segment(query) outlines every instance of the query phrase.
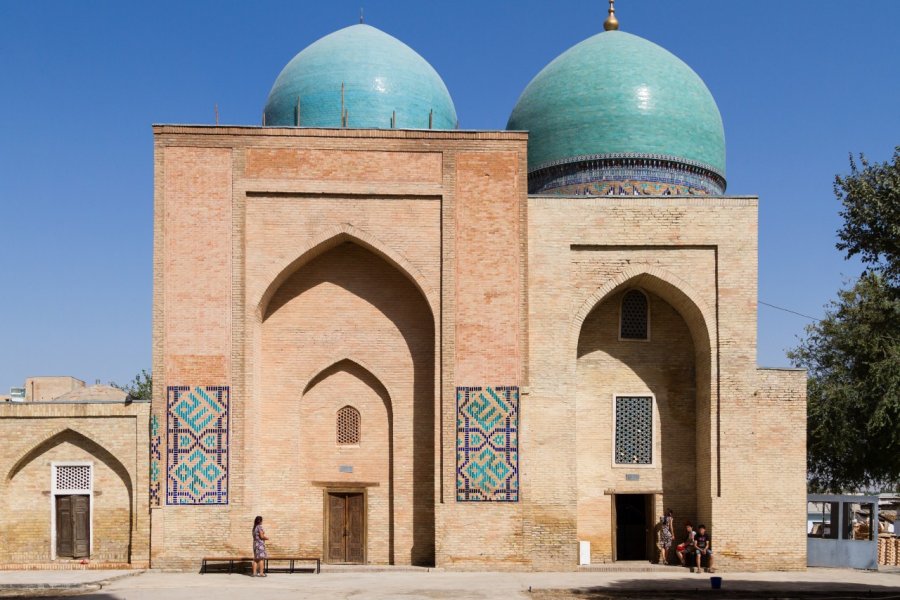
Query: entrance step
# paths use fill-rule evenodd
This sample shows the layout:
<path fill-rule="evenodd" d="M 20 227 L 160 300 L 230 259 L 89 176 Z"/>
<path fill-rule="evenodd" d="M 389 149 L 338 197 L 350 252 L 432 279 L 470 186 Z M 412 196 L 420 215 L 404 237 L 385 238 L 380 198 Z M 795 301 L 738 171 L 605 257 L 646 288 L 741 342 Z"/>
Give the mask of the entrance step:
<path fill-rule="evenodd" d="M 684 567 L 650 563 L 645 561 L 618 561 L 609 563 L 599 563 L 587 565 L 579 565 L 578 571 L 599 572 L 657 572 L 680 573 L 687 571 Z"/>
<path fill-rule="evenodd" d="M 427 572 L 437 570 L 433 567 L 424 567 L 404 565 L 373 565 L 351 564 L 329 564 L 321 563 L 321 573 L 334 573 L 387 572 Z"/>

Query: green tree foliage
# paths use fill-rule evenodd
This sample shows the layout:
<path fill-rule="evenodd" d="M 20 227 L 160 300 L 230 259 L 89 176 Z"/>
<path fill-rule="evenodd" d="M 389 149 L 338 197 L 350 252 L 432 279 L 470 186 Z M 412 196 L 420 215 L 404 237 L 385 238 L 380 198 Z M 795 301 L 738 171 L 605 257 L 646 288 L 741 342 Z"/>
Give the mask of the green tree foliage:
<path fill-rule="evenodd" d="M 148 401 L 152 399 L 152 376 L 147 370 L 143 369 L 129 384 L 123 386 L 119 385 L 114 382 L 110 382 L 110 385 L 127 392 L 130 398 L 136 400 L 146 400 Z"/>
<path fill-rule="evenodd" d="M 811 487 L 817 491 L 857 490 L 895 483 L 900 479 L 900 300 L 896 291 L 888 286 L 879 274 L 869 273 L 863 275 L 851 289 L 840 291 L 838 299 L 831 303 L 823 320 L 807 328 L 807 338 L 789 355 L 795 364 L 809 368 L 808 395 L 808 467 Z"/>
<path fill-rule="evenodd" d="M 847 258 L 858 254 L 868 268 L 850 288 L 839 292 L 838 298 L 828 305 L 824 319 L 807 328 L 806 338 L 789 355 L 794 365 L 809 368 L 808 397 L 808 467 L 810 488 L 815 491 L 852 491 L 900 485 L 900 150 L 898 146 L 891 162 L 871 164 L 860 156 L 861 169 L 852 158 L 850 174 L 835 180 L 835 193 L 843 205 L 844 226 L 839 232 L 838 248 L 847 252 Z"/>
<path fill-rule="evenodd" d="M 845 177 L 837 176 L 834 185 L 835 194 L 844 206 L 840 214 L 845 224 L 839 231 L 837 249 L 847 251 L 847 258 L 857 255 L 873 270 L 881 272 L 892 286 L 900 286 L 900 145 L 894 151 L 892 162 L 870 164 L 864 156 L 860 156 L 861 170 L 851 155 L 850 159 L 851 173 Z"/>

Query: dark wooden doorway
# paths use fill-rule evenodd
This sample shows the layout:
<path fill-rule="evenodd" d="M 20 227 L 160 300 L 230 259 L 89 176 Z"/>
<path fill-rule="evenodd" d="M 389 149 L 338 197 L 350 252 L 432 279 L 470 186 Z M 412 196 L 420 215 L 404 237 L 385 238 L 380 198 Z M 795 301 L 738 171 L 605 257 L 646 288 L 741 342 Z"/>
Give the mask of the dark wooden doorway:
<path fill-rule="evenodd" d="M 365 563 L 366 530 L 365 517 L 366 513 L 365 496 L 364 492 L 327 492 L 326 507 L 326 531 L 327 535 L 326 544 L 326 561 L 330 563 L 342 563 L 361 564 Z"/>
<path fill-rule="evenodd" d="M 90 552 L 90 508 L 89 495 L 62 495 L 56 497 L 56 553 L 58 557 L 79 558 L 88 557 Z"/>
<path fill-rule="evenodd" d="M 633 560 L 648 560 L 648 538 L 650 530 L 650 503 L 652 499 L 652 495 L 636 494 L 615 494 L 616 556 L 616 560 L 622 561 Z"/>

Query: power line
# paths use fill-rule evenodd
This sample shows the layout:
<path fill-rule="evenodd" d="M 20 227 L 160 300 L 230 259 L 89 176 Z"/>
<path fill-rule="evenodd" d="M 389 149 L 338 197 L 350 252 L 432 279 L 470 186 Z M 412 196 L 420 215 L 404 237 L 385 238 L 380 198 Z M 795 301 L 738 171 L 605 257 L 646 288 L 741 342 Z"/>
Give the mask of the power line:
<path fill-rule="evenodd" d="M 799 316 L 817 322 L 821 319 L 814 317 L 792 310 L 775 305 L 759 300 L 758 303 L 779 310 Z"/>

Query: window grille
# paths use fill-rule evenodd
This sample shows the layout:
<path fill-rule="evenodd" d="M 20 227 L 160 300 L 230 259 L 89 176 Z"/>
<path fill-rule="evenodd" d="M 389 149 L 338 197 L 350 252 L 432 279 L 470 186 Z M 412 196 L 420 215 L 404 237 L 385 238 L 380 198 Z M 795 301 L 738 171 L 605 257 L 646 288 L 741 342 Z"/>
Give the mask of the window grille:
<path fill-rule="evenodd" d="M 646 295 L 639 290 L 630 290 L 624 296 L 621 303 L 620 336 L 621 339 L 639 340 L 647 340 L 649 336 L 648 300 Z"/>
<path fill-rule="evenodd" d="M 652 464 L 652 397 L 617 397 L 615 404 L 615 464 Z"/>
<path fill-rule="evenodd" d="M 337 445 L 358 445 L 360 442 L 360 414 L 358 410 L 350 406 L 345 406 L 339 410 L 337 414 L 336 435 Z"/>
<path fill-rule="evenodd" d="M 57 492 L 89 492 L 91 488 L 91 469 L 90 465 L 57 465 L 55 485 Z"/>

